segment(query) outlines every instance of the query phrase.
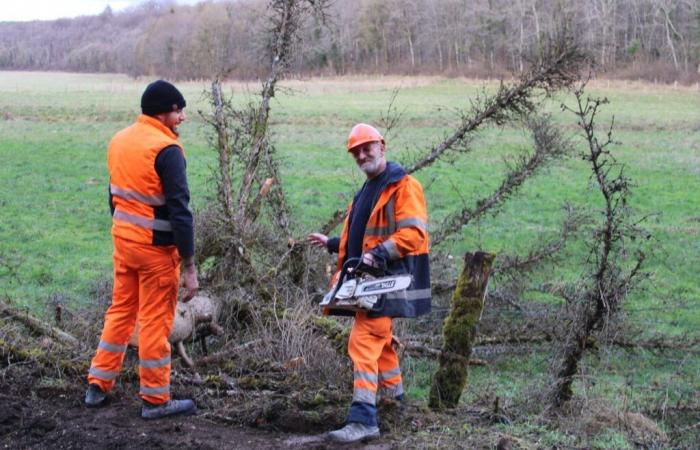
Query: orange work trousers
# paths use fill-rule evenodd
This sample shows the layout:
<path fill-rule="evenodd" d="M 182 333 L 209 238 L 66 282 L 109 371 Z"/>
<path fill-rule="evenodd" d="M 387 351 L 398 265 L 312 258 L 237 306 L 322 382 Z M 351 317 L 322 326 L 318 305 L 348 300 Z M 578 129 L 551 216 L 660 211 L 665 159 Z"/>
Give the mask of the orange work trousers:
<path fill-rule="evenodd" d="M 88 383 L 98 385 L 106 393 L 113 388 L 117 376 L 122 365 L 127 344 L 138 318 L 140 328 L 139 341 L 139 355 L 140 397 L 151 404 L 161 404 L 170 400 L 170 373 L 171 349 L 168 339 L 172 326 L 176 307 L 180 273 L 180 258 L 175 246 L 156 246 L 138 243 L 114 237 L 114 284 L 112 302 L 105 314 L 103 332 L 88 374 Z"/>
<path fill-rule="evenodd" d="M 391 317 L 368 318 L 366 312 L 357 312 L 349 339 L 348 352 L 354 366 L 353 403 L 358 402 L 376 406 L 377 389 L 381 387 L 385 396 L 391 398 L 400 397 L 403 393 L 402 380 L 398 357 L 392 345 L 392 321 Z"/>

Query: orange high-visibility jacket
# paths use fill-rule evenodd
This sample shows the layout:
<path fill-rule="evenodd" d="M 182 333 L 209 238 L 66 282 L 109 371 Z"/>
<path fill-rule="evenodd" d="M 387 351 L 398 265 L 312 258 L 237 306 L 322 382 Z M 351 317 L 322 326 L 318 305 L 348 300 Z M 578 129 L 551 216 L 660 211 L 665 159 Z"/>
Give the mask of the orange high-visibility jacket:
<path fill-rule="evenodd" d="M 108 168 L 110 176 L 110 190 L 114 207 L 112 231 L 113 236 L 140 243 L 152 244 L 154 231 L 173 231 L 170 222 L 155 217 L 155 209 L 166 204 L 161 181 L 155 167 L 155 160 L 160 151 L 173 144 L 183 149 L 175 133 L 155 118 L 141 114 L 134 124 L 118 132 L 110 142 L 108 149 Z"/>
<path fill-rule="evenodd" d="M 392 317 L 414 317 L 429 313 L 431 308 L 431 296 L 429 266 L 429 238 L 427 228 L 427 210 L 422 187 L 418 181 L 400 169 L 399 179 L 389 183 L 382 192 L 373 208 L 367 223 L 362 246 L 363 254 L 381 245 L 388 255 L 388 272 L 393 274 L 408 273 L 413 274 L 413 281 L 404 295 L 393 293 L 383 295 L 372 310 L 368 313 L 369 317 L 387 316 Z M 345 260 L 349 230 L 349 219 L 352 208 L 351 203 L 343 226 L 343 230 L 340 237 L 336 279 Z M 344 314 L 339 311 L 330 310 L 331 314 Z"/>

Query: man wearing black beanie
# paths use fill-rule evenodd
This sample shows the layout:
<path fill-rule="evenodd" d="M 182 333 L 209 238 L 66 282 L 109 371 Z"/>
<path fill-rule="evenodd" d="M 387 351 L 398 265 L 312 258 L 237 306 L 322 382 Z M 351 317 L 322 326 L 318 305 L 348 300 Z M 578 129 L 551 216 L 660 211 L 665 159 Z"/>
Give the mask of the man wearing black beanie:
<path fill-rule="evenodd" d="M 175 414 L 195 412 L 196 406 L 192 400 L 172 400 L 170 396 L 170 346 L 168 339 L 173 323 L 182 268 L 185 293 L 181 301 L 188 302 L 199 289 L 194 257 L 194 237 L 193 218 L 189 208 L 190 195 L 187 182 L 185 154 L 176 128 L 185 120 L 185 99 L 176 87 L 164 80 L 157 80 L 146 87 L 141 99 L 142 113 L 132 125 L 118 132 L 109 143 L 108 166 L 110 178 L 109 202 L 112 215 L 114 282 L 112 303 L 105 314 L 103 333 L 89 371 L 85 403 L 90 408 L 104 405 L 121 367 L 127 343 L 138 324 L 140 395 L 143 401 L 142 419 L 155 419 Z"/>
<path fill-rule="evenodd" d="M 158 80 L 149 84 L 143 93 L 141 100 L 141 108 L 144 115 L 155 116 L 160 113 L 168 113 L 186 107 L 186 102 L 180 91 L 173 85 L 163 80 Z"/>

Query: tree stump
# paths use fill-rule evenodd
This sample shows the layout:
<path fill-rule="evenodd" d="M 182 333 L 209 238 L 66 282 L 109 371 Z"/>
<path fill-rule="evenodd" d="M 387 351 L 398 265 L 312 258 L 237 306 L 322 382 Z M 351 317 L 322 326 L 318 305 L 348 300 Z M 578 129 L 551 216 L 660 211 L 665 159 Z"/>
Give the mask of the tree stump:
<path fill-rule="evenodd" d="M 467 252 L 464 257 L 464 267 L 458 279 L 456 287 L 452 297 L 450 314 L 445 321 L 443 329 L 444 343 L 439 359 L 439 368 L 433 379 L 429 401 L 429 406 L 434 409 L 452 408 L 458 404 L 462 392 L 467 382 L 469 360 L 476 333 L 476 325 L 483 310 L 486 290 L 491 267 L 496 255 L 491 253 L 478 252 L 474 254 Z"/>

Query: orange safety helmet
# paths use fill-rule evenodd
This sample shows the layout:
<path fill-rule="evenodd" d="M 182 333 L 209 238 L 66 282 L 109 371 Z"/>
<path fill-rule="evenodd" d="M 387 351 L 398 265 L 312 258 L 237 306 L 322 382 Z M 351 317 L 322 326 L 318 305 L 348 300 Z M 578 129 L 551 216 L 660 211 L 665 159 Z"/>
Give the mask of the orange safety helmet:
<path fill-rule="evenodd" d="M 370 125 L 362 123 L 359 123 L 353 127 L 348 137 L 347 146 L 348 151 L 350 151 L 357 146 L 368 142 L 381 141 L 383 145 L 385 142 L 383 137 L 378 130 Z"/>

